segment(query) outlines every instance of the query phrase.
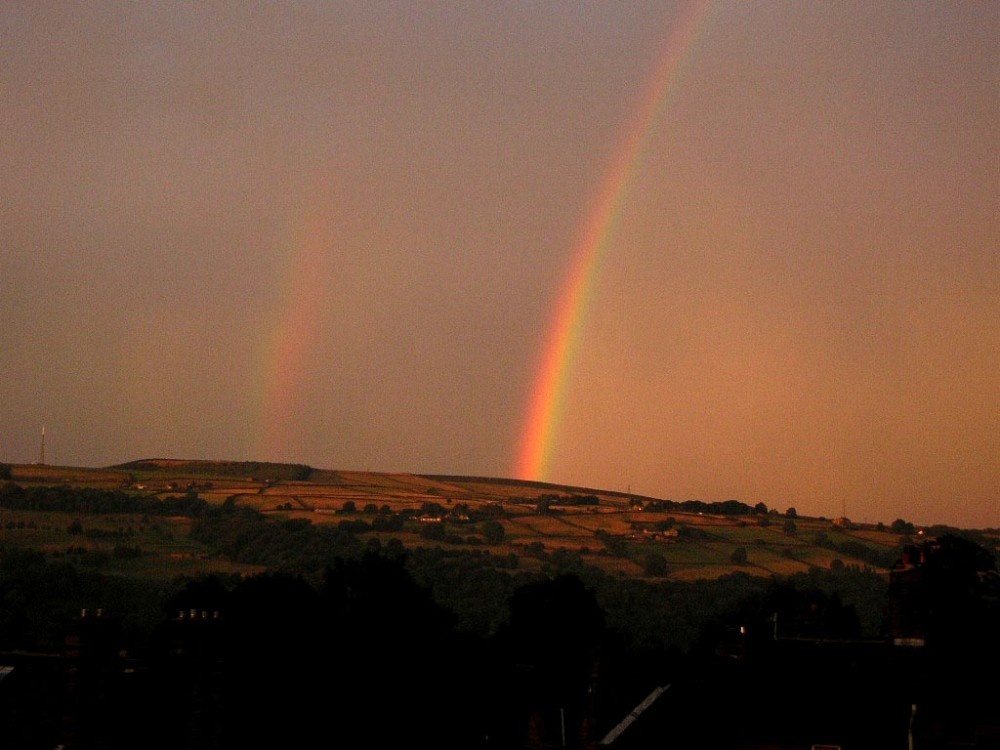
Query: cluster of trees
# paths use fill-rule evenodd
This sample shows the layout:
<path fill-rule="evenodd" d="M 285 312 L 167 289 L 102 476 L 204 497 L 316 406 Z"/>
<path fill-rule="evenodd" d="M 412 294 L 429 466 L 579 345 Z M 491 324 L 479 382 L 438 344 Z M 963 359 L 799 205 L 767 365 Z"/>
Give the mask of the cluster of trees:
<path fill-rule="evenodd" d="M 197 517 L 208 511 L 211 506 L 195 492 L 163 499 L 132 494 L 119 490 L 108 490 L 88 487 L 80 488 L 61 485 L 49 486 L 45 485 L 25 487 L 14 482 L 4 482 L 0 487 L 0 506 L 14 510 L 51 511 L 87 514 L 134 514 Z"/>
<path fill-rule="evenodd" d="M 554 506 L 597 506 L 600 502 L 599 498 L 593 494 L 580 495 L 576 494 L 565 495 L 553 493 L 546 493 L 529 500 L 525 498 L 517 498 L 513 501 L 528 504 L 536 504 L 539 513 L 551 512 Z"/>
<path fill-rule="evenodd" d="M 679 501 L 663 500 L 653 500 L 642 504 L 643 510 L 650 512 L 662 512 L 679 511 L 687 513 L 700 513 L 731 516 L 772 515 L 778 515 L 778 510 L 769 508 L 762 501 L 752 506 L 737 500 L 731 500 L 708 502 L 696 500 Z M 793 507 L 789 507 L 785 512 L 786 517 L 793 518 L 797 517 L 797 510 Z"/>

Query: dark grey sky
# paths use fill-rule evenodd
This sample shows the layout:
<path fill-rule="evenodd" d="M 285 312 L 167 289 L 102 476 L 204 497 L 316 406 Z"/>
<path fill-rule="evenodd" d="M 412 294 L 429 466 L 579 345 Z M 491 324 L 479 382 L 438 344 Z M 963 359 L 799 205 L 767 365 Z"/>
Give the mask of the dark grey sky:
<path fill-rule="evenodd" d="M 626 187 L 578 339 L 546 479 L 675 499 L 737 499 L 817 515 L 1000 527 L 1000 138 L 1000 3 L 417 2 L 340 3 L 10 2 L 0 5 L 0 461 L 37 461 L 43 425 L 49 463 L 96 466 L 149 457 L 294 461 L 324 468 L 512 476 L 545 338 L 583 226 L 676 26 L 689 12 L 704 11 Z"/>

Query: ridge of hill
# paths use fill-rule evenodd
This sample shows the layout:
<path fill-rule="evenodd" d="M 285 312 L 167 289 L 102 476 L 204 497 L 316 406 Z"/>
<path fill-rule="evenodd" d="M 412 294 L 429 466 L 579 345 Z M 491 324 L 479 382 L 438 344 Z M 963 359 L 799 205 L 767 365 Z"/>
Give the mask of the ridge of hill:
<path fill-rule="evenodd" d="M 650 579 L 695 580 L 742 572 L 758 576 L 790 575 L 813 570 L 868 569 L 887 574 L 905 545 L 923 536 L 962 531 L 943 526 L 920 529 L 898 518 L 890 525 L 798 516 L 794 509 L 780 511 L 730 500 L 721 502 L 671 501 L 620 492 L 537 481 L 491 477 L 318 469 L 303 464 L 150 458 L 99 468 L 64 467 L 34 464 L 7 466 L 8 480 L 26 486 L 75 487 L 117 491 L 145 502 L 181 503 L 192 500 L 212 506 L 232 505 L 249 508 L 269 518 L 338 528 L 380 545 L 395 539 L 408 548 L 432 547 L 486 551 L 499 557 L 516 558 L 521 569 L 541 568 L 554 559 L 575 559 L 620 575 Z M 181 526 L 171 532 L 174 542 L 166 544 L 162 538 L 134 539 L 137 547 L 162 550 L 164 560 L 215 558 L 212 550 L 198 550 Z M 18 522 L 65 529 L 71 521 L 23 516 Z M 997 550 L 997 532 L 965 531 L 989 549 Z M 74 541 L 53 538 L 46 543 L 55 550 Z M 93 547 L 102 545 L 96 530 L 88 541 Z M 4 510 L 9 528 L 15 511 Z"/>
<path fill-rule="evenodd" d="M 532 491 L 594 494 L 598 496 L 652 500 L 657 498 L 634 495 L 630 493 L 535 480 L 470 475 L 414 474 L 410 473 L 321 469 L 302 464 L 273 462 L 151 458 L 137 460 L 105 467 L 109 470 L 137 472 L 166 473 L 194 477 L 245 477 L 278 480 L 293 480 L 320 483 L 336 483 L 338 478 L 346 474 L 371 477 L 373 482 L 378 482 L 380 477 L 418 477 L 436 482 L 458 485 L 475 485 L 525 488 Z"/>

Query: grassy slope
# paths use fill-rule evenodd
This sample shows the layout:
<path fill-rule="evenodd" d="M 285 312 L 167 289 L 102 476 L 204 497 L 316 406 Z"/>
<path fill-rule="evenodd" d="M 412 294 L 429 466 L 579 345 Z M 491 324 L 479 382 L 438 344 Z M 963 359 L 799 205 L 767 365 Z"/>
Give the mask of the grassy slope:
<path fill-rule="evenodd" d="M 738 570 L 757 575 L 790 574 L 816 567 L 827 568 L 838 558 L 848 565 L 864 565 L 864 561 L 814 543 L 821 532 L 837 546 L 850 539 L 876 550 L 890 551 L 899 547 L 905 537 L 873 526 L 845 528 L 827 519 L 796 517 L 796 534 L 783 533 L 784 517 L 775 515 L 739 517 L 679 512 L 653 513 L 642 511 L 640 502 L 622 493 L 514 480 L 319 470 L 299 465 L 154 459 L 98 469 L 13 464 L 10 479 L 21 484 L 57 484 L 114 489 L 163 498 L 194 491 L 211 504 L 220 504 L 232 496 L 236 502 L 277 517 L 305 518 L 317 524 L 372 517 L 365 507 L 417 511 L 426 503 L 436 503 L 447 511 L 462 503 L 472 510 L 498 504 L 504 508 L 500 520 L 507 534 L 502 544 L 489 546 L 493 554 L 515 553 L 525 559 L 562 549 L 585 556 L 588 562 L 628 576 L 644 576 L 642 561 L 651 555 L 663 555 L 673 580 L 712 578 Z M 140 546 L 145 553 L 141 562 L 121 566 L 134 575 L 157 576 L 235 569 L 225 561 L 214 559 L 187 537 L 185 519 L 94 517 L 83 520 L 85 528 L 128 532 L 127 538 L 114 540 L 68 535 L 68 514 L 0 511 L 0 542 L 58 551 L 77 546 L 109 552 L 117 542 Z M 544 495 L 597 495 L 599 505 L 557 505 L 550 514 L 539 514 L 533 500 Z M 395 536 L 408 545 L 443 544 L 422 539 L 418 522 L 410 522 L 402 532 L 382 533 L 383 541 Z M 451 534 L 481 542 L 479 523 L 447 522 Z M 732 563 L 732 552 L 740 546 L 748 552 L 745 565 Z M 607 554 L 606 541 L 610 537 L 620 546 L 618 555 Z M 672 523 L 672 529 L 657 535 L 654 524 Z M 351 500 L 358 512 L 344 515 L 341 508 Z"/>

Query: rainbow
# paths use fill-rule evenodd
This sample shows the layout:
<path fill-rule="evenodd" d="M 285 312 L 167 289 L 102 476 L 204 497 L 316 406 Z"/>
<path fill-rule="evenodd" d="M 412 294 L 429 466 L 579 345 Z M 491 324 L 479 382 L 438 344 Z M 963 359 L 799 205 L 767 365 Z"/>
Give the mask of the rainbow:
<path fill-rule="evenodd" d="M 555 431 L 563 407 L 565 388 L 580 339 L 588 303 L 594 289 L 599 268 L 620 217 L 632 174 L 640 163 L 650 132 L 669 102 L 685 60 L 689 59 L 700 30 L 705 27 L 712 4 L 711 0 L 700 0 L 685 8 L 670 30 L 654 73 L 635 117 L 605 174 L 601 187 L 582 227 L 582 231 L 548 329 L 530 396 L 514 471 L 516 479 L 545 480 L 553 450 Z"/>
<path fill-rule="evenodd" d="M 306 196 L 310 210 L 295 218 L 295 225 L 288 228 L 289 242 L 296 252 L 285 254 L 291 259 L 283 273 L 278 297 L 282 305 L 280 314 L 272 316 L 273 326 L 264 336 L 263 369 L 257 380 L 261 387 L 258 398 L 260 423 L 249 428 L 256 440 L 252 453 L 266 460 L 291 460 L 294 456 L 295 414 L 301 411 L 300 397 L 301 383 L 310 356 L 321 334 L 322 311 L 326 306 L 327 291 L 323 281 L 330 276 L 331 255 L 336 245 L 334 227 L 326 209 L 330 178 L 326 175 Z"/>

